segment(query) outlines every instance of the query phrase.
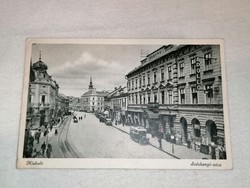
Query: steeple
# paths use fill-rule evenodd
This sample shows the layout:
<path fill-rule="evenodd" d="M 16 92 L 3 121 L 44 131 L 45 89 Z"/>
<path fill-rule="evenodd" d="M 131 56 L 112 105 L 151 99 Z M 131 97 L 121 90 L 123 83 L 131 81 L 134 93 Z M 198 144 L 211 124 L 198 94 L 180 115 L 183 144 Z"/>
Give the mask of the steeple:
<path fill-rule="evenodd" d="M 39 51 L 39 61 L 41 61 L 41 51 Z"/>
<path fill-rule="evenodd" d="M 41 51 L 39 51 L 39 61 L 33 64 L 33 69 L 36 70 L 45 71 L 49 68 L 48 67 L 45 63 L 41 61 Z"/>
<path fill-rule="evenodd" d="M 92 79 L 92 75 L 90 78 L 90 82 L 89 89 L 93 89 Z"/>

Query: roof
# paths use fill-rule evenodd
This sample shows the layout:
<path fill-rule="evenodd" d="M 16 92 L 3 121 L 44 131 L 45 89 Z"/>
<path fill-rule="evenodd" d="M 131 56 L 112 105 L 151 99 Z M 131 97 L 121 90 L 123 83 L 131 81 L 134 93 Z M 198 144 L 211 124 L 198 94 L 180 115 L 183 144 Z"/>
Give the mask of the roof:
<path fill-rule="evenodd" d="M 110 92 L 102 91 L 98 91 L 90 90 L 86 92 L 81 96 L 86 96 L 94 94 L 100 96 L 104 97 L 108 95 L 109 93 Z"/>
<path fill-rule="evenodd" d="M 106 96 L 110 93 L 109 92 L 103 91 L 100 92 L 100 91 L 95 92 L 97 93 L 97 95 Z"/>
<path fill-rule="evenodd" d="M 116 87 L 114 91 L 110 92 L 107 96 L 109 98 L 116 98 L 123 97 L 128 95 L 127 88 L 126 86 L 123 87 L 121 86 L 117 88 Z"/>
<path fill-rule="evenodd" d="M 157 59 L 158 59 L 164 56 L 176 51 L 185 46 L 186 45 L 173 45 L 173 47 L 168 50 L 165 51 L 167 52 L 160 54 L 162 55 L 159 55 L 155 60 L 153 57 L 153 61 L 152 58 L 150 61 L 150 56 L 158 51 L 159 51 L 164 48 L 169 48 L 167 47 L 172 45 L 163 45 L 163 46 L 152 52 L 153 53 L 148 54 L 146 58 L 141 61 L 141 62 L 145 62 L 146 63 L 142 63 L 137 67 L 136 67 L 128 73 L 125 75 L 127 76 L 134 72 L 151 63 L 152 62 L 153 62 Z"/>
<path fill-rule="evenodd" d="M 40 60 L 38 62 L 34 63 L 32 67 L 33 67 L 34 70 L 38 69 L 42 69 L 47 70 L 48 68 L 48 67 L 45 63 Z"/>

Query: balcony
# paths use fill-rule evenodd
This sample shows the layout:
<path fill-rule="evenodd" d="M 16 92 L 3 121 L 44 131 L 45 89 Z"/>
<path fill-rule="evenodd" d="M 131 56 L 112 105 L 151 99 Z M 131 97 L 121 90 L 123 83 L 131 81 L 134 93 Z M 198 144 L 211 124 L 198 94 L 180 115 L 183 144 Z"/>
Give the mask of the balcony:
<path fill-rule="evenodd" d="M 30 102 L 29 107 L 35 108 L 39 108 L 37 107 L 41 108 L 39 109 L 52 107 L 54 106 L 54 103 L 31 103 Z"/>

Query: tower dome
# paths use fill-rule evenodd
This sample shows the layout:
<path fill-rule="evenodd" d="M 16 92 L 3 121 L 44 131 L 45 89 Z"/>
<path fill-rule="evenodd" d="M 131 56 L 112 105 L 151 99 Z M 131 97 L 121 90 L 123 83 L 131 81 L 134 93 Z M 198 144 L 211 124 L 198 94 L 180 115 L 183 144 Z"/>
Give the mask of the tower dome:
<path fill-rule="evenodd" d="M 37 61 L 37 62 L 33 64 L 33 69 L 36 70 L 42 70 L 46 71 L 48 68 L 48 67 L 45 63 L 41 61 L 41 51 L 39 57 L 39 61 Z"/>

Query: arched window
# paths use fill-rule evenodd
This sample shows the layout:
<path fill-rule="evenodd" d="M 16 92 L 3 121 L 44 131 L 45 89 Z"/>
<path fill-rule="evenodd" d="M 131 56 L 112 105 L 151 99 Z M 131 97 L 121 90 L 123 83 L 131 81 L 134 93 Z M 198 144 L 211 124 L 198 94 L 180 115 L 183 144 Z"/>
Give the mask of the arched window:
<path fill-rule="evenodd" d="M 194 137 L 200 138 L 201 136 L 201 132 L 200 123 L 198 119 L 195 118 L 192 120 L 193 132 Z"/>
<path fill-rule="evenodd" d="M 185 143 L 186 143 L 188 138 L 187 123 L 186 119 L 183 117 L 181 117 L 180 121 L 183 132 L 182 130 L 182 142 Z"/>
<path fill-rule="evenodd" d="M 206 123 L 207 131 L 207 135 L 210 142 L 210 143 L 213 142 L 216 144 L 217 144 L 217 127 L 214 121 L 210 120 L 209 119 Z"/>

